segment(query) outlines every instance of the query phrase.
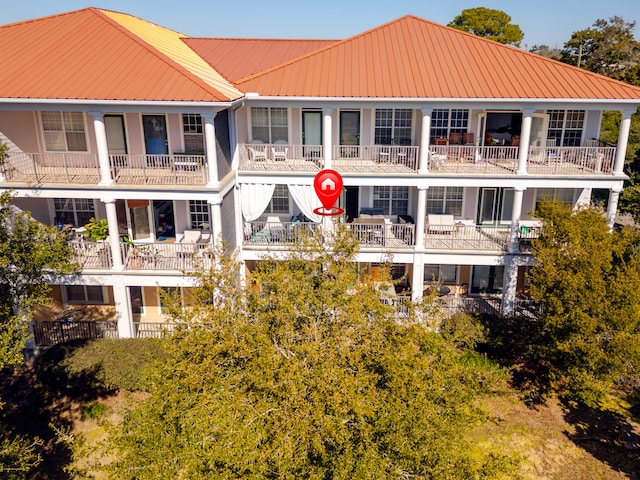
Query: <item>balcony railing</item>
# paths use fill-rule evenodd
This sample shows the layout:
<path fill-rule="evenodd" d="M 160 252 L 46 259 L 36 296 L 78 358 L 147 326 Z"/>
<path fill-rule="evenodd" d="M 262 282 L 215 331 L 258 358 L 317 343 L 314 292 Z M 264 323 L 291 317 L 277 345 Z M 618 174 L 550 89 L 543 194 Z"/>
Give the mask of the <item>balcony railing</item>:
<path fill-rule="evenodd" d="M 425 246 L 426 250 L 489 251 L 502 252 L 506 250 L 509 242 L 511 228 L 508 226 L 487 226 L 465 225 L 456 224 L 444 229 L 440 226 L 436 229 L 429 229 L 428 225 L 425 237 Z"/>
<path fill-rule="evenodd" d="M 414 225 L 410 224 L 367 223 L 350 223 L 345 225 L 354 235 L 362 247 L 380 247 L 386 249 L 393 249 L 412 248 L 414 245 Z"/>
<path fill-rule="evenodd" d="M 612 174 L 615 160 L 616 147 L 530 147 L 527 166 L 528 173 L 549 175 L 564 174 L 572 175 L 583 174 Z"/>
<path fill-rule="evenodd" d="M 389 146 L 385 145 L 363 146 L 358 145 L 354 146 L 341 145 L 333 147 L 333 164 L 338 170 L 346 172 L 377 171 L 396 172 L 400 173 L 405 172 L 414 172 L 417 170 L 418 146 Z"/>
<path fill-rule="evenodd" d="M 209 268 L 212 263 L 212 257 L 207 244 L 155 242 L 157 243 L 142 243 L 132 244 L 124 243 L 120 245 L 125 269 L 130 270 L 158 270 L 193 271 L 199 268 Z"/>
<path fill-rule="evenodd" d="M 282 246 L 299 244 L 306 238 L 316 234 L 320 227 L 319 224 L 308 222 L 276 222 L 254 221 L 245 223 L 244 234 L 244 242 L 245 246 Z"/>
<path fill-rule="evenodd" d="M 239 144 L 238 149 L 240 170 L 257 171 L 280 171 L 284 172 L 288 171 L 315 172 L 319 171 L 323 163 L 324 149 L 321 145 L 266 144 Z"/>
<path fill-rule="evenodd" d="M 79 152 L 58 152 L 36 153 L 11 152 L 8 157 L 2 165 L 2 172 L 7 182 L 22 182 L 42 184 L 47 183 L 80 184 L 98 184 L 100 177 L 97 155 Z"/>
<path fill-rule="evenodd" d="M 206 185 L 208 176 L 207 167 L 204 155 L 180 154 L 171 155 L 109 155 L 111 176 L 116 184 L 129 184 L 136 185 L 143 184 L 147 185 L 152 184 L 162 185 L 166 184 L 183 185 Z"/>

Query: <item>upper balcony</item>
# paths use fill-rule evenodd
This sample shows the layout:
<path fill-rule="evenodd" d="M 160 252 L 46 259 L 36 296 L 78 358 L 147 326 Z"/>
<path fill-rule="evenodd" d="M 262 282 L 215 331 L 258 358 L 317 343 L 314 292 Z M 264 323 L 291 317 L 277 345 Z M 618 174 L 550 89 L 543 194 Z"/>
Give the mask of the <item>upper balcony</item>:
<path fill-rule="evenodd" d="M 6 183 L 51 184 L 97 185 L 100 181 L 100 169 L 97 155 L 88 153 L 74 152 L 59 152 L 35 153 L 11 152 L 0 169 Z M 166 155 L 109 155 L 111 181 L 118 185 L 184 185 L 201 186 L 207 183 L 207 166 L 203 155 L 180 154 Z"/>
<path fill-rule="evenodd" d="M 429 150 L 427 167 L 430 175 L 464 174 L 471 175 L 517 175 L 520 146 L 433 145 Z M 531 175 L 559 175 L 566 176 L 613 175 L 616 147 L 585 146 L 577 147 L 544 147 L 530 146 L 526 166 L 527 173 Z M 341 173 L 394 174 L 417 174 L 419 163 L 419 146 L 391 146 L 376 145 L 372 146 L 334 146 L 332 152 L 332 166 Z M 323 146 L 273 144 L 239 144 L 240 171 L 274 173 L 285 172 L 314 173 L 323 168 Z"/>

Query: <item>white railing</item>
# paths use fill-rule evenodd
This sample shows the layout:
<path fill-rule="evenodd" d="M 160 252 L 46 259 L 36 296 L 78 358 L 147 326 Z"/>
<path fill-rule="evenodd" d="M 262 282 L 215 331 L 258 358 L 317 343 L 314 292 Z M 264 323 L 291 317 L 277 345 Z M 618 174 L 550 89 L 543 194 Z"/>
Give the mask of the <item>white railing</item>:
<path fill-rule="evenodd" d="M 425 238 L 425 248 L 429 250 L 467 250 L 490 251 L 504 251 L 508 245 L 511 228 L 508 226 L 487 226 L 465 225 L 455 224 L 444 230 L 440 224 L 437 229 L 430 229 L 427 224 Z"/>
<path fill-rule="evenodd" d="M 516 173 L 519 147 L 505 146 L 477 146 L 457 145 L 437 146 L 430 146 L 428 169 L 434 173 Z"/>
<path fill-rule="evenodd" d="M 616 147 L 531 147 L 529 151 L 527 168 L 530 172 L 546 174 L 588 173 L 599 174 L 612 174 L 615 160 Z"/>
<path fill-rule="evenodd" d="M 80 265 L 82 269 L 110 269 L 112 266 L 112 261 L 110 247 L 109 243 L 103 242 L 81 241 L 70 241 L 69 244 L 73 250 L 73 259 Z"/>
<path fill-rule="evenodd" d="M 333 147 L 333 162 L 336 167 L 340 167 L 347 171 L 351 168 L 365 167 L 374 167 L 397 166 L 406 168 L 413 171 L 417 170 L 418 146 L 391 146 L 385 145 L 363 146 L 359 145 L 351 146 L 342 145 Z"/>
<path fill-rule="evenodd" d="M 210 268 L 212 260 L 208 244 L 197 243 L 181 243 L 158 242 L 154 243 L 121 243 L 122 256 L 125 269 L 136 270 L 167 270 L 192 271 L 201 268 Z"/>
<path fill-rule="evenodd" d="M 320 145 L 267 144 L 239 144 L 238 147 L 240 170 L 249 170 L 286 171 L 296 170 L 305 171 L 318 171 L 323 165 L 324 148 Z"/>
<path fill-rule="evenodd" d="M 414 225 L 410 224 L 361 223 L 350 223 L 345 226 L 351 231 L 362 247 L 401 248 L 411 248 L 414 244 Z"/>
<path fill-rule="evenodd" d="M 139 155 L 121 154 L 109 156 L 111 176 L 116 184 L 166 184 L 189 185 L 204 185 L 207 181 L 207 167 L 204 155 L 179 154 L 167 155 Z"/>
<path fill-rule="evenodd" d="M 310 222 L 276 222 L 254 221 L 245 223 L 244 236 L 244 242 L 246 246 L 259 246 L 290 245 L 297 244 L 317 232 L 321 225 Z"/>
<path fill-rule="evenodd" d="M 177 324 L 166 322 L 134 322 L 133 325 L 136 338 L 162 338 L 173 333 Z"/>
<path fill-rule="evenodd" d="M 100 181 L 98 160 L 96 155 L 88 153 L 76 152 L 58 152 L 36 153 L 10 152 L 1 168 L 6 181 L 46 183 L 96 184 Z"/>

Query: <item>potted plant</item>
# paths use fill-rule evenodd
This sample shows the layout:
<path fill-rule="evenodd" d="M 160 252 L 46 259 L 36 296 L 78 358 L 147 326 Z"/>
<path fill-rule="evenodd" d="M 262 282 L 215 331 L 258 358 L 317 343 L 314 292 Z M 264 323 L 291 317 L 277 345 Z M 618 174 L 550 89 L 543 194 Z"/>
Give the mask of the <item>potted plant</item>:
<path fill-rule="evenodd" d="M 96 220 L 93 216 L 88 223 L 83 227 L 86 229 L 85 236 L 95 242 L 101 241 L 107 239 L 109 234 L 108 227 L 108 223 L 106 219 L 100 219 Z"/>

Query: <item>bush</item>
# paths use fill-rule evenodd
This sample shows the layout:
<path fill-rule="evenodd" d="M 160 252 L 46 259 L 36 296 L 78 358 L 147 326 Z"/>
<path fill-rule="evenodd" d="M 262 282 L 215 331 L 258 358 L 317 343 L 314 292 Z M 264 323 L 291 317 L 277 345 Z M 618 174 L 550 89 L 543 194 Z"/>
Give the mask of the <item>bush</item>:
<path fill-rule="evenodd" d="M 40 382 L 52 392 L 80 396 L 88 389 L 93 389 L 96 395 L 116 390 L 143 391 L 147 389 L 146 378 L 147 367 L 155 361 L 162 360 L 165 356 L 163 345 L 164 341 L 157 339 L 98 339 L 89 341 L 76 341 L 54 346 L 38 359 L 36 369 Z"/>
<path fill-rule="evenodd" d="M 479 343 L 485 341 L 486 337 L 486 330 L 476 317 L 465 313 L 457 313 L 445 319 L 444 319 L 441 325 L 440 330 L 441 335 L 447 340 L 451 342 L 457 347 L 463 349 L 473 349 Z"/>

